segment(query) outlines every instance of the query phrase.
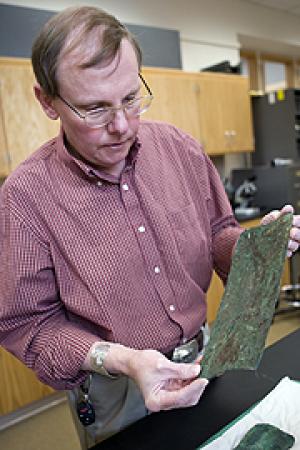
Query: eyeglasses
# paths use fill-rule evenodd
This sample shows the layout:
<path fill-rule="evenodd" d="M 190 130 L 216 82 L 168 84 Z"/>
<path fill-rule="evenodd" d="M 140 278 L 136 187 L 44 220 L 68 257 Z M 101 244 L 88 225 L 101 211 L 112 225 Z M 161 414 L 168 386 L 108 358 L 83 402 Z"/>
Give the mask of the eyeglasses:
<path fill-rule="evenodd" d="M 66 100 L 59 94 L 57 95 L 60 100 L 64 103 L 77 115 L 84 120 L 87 126 L 95 129 L 103 127 L 110 123 L 113 119 L 116 112 L 121 110 L 126 113 L 127 117 L 137 117 L 147 111 L 150 106 L 153 99 L 153 95 L 150 88 L 140 73 L 139 77 L 141 80 L 148 93 L 148 95 L 138 97 L 131 100 L 127 101 L 122 105 L 115 107 L 107 107 L 99 108 L 90 111 L 86 111 L 84 114 L 81 112 Z"/>

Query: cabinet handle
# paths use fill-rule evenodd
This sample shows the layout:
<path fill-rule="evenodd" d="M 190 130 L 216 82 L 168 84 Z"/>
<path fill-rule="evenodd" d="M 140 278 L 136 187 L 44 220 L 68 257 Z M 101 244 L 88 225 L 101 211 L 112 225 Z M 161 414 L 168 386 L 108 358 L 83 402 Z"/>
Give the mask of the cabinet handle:
<path fill-rule="evenodd" d="M 200 92 L 200 88 L 198 84 L 194 84 L 194 91 L 197 96 Z"/>

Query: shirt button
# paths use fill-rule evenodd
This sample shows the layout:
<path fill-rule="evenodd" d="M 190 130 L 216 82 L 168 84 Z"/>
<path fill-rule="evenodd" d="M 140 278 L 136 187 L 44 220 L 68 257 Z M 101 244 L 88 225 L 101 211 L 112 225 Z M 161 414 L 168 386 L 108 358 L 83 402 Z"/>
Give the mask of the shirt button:
<path fill-rule="evenodd" d="M 141 233 L 144 233 L 145 231 L 145 227 L 142 225 L 138 227 L 138 231 Z"/>
<path fill-rule="evenodd" d="M 97 181 L 97 186 L 101 187 L 102 186 L 102 182 L 101 181 Z"/>
<path fill-rule="evenodd" d="M 184 345 L 187 341 L 187 339 L 185 336 L 182 340 L 182 342 Z M 173 306 L 173 305 L 172 304 L 172 306 Z"/>
<path fill-rule="evenodd" d="M 122 185 L 122 189 L 125 191 L 128 191 L 129 189 L 129 187 L 127 183 L 125 183 Z"/>
<path fill-rule="evenodd" d="M 160 272 L 160 268 L 157 266 L 154 267 L 154 272 L 157 274 L 161 273 Z"/>
<path fill-rule="evenodd" d="M 175 311 L 175 307 L 172 303 L 169 307 L 170 311 L 173 312 Z"/>

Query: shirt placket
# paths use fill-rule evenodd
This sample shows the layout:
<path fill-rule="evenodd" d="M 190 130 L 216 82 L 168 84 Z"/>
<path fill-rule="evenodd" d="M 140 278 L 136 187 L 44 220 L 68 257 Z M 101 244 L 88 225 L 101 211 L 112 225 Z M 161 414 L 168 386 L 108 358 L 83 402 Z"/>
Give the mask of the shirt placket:
<path fill-rule="evenodd" d="M 141 207 L 136 191 L 136 187 L 132 181 L 129 173 L 124 173 L 121 179 L 120 188 L 122 200 L 130 222 L 133 228 L 146 265 L 146 269 L 168 316 L 174 321 L 178 323 L 178 311 L 173 292 L 170 286 L 168 278 L 159 252 L 157 246 L 156 240 L 152 229 Z"/>

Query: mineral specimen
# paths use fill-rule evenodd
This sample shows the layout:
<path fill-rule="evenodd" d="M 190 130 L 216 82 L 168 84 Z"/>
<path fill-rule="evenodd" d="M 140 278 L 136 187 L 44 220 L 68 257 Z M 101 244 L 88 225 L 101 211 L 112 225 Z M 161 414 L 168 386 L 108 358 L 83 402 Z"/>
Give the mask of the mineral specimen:
<path fill-rule="evenodd" d="M 236 450 L 285 450 L 289 449 L 293 446 L 295 442 L 295 438 L 291 435 L 283 431 L 276 427 L 269 424 L 260 423 L 257 424 L 249 430 L 240 442 L 238 446 L 233 448 Z"/>
<path fill-rule="evenodd" d="M 202 369 L 200 376 L 209 379 L 219 375 L 230 369 L 238 368 L 249 369 L 257 369 L 263 352 L 265 341 L 273 316 L 280 289 L 280 281 L 284 263 L 292 220 L 292 214 L 287 214 L 270 223 L 246 230 L 241 234 L 236 247 L 227 283 L 217 317 L 213 325 L 210 339 L 207 345 L 201 365 Z"/>

